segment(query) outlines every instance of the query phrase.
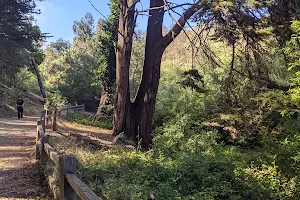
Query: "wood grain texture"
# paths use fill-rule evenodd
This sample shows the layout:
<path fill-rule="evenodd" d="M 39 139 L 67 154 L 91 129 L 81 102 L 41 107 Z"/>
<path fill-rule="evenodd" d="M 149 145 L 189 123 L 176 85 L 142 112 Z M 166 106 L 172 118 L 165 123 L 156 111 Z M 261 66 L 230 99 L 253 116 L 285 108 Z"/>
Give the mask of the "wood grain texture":
<path fill-rule="evenodd" d="M 99 197 L 86 185 L 75 175 L 73 174 L 67 173 L 66 176 L 68 182 L 79 197 L 83 200 L 103 200 Z"/>

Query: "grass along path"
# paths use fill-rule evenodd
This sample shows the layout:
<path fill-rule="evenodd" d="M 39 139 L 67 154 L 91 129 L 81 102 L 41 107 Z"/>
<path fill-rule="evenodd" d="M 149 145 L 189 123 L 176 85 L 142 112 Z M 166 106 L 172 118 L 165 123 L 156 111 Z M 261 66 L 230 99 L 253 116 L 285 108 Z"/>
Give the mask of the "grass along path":
<path fill-rule="evenodd" d="M 63 133 L 67 133 L 76 134 L 89 137 L 89 138 L 97 140 L 100 144 L 101 146 L 106 147 L 112 147 L 112 141 L 114 138 L 114 136 L 112 134 L 112 130 L 109 130 L 91 126 L 83 125 L 77 123 L 71 122 L 68 121 L 63 119 L 59 119 L 58 122 L 58 128 L 59 132 Z"/>

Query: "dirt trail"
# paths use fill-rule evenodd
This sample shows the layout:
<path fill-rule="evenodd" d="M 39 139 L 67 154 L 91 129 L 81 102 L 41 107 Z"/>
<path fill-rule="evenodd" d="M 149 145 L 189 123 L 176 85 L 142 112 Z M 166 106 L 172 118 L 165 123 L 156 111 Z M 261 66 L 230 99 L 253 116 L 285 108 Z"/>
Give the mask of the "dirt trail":
<path fill-rule="evenodd" d="M 0 118 L 0 199 L 49 199 L 45 193 L 45 188 L 41 188 L 44 182 L 41 178 L 35 158 L 34 152 L 35 148 L 35 137 L 37 117 L 25 117 L 19 121 L 17 118 Z"/>

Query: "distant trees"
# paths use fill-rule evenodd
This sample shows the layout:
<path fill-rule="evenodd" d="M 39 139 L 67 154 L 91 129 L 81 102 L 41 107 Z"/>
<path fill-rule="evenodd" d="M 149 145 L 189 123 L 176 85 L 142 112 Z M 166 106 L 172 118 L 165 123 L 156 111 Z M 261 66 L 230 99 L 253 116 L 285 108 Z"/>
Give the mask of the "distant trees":
<path fill-rule="evenodd" d="M 96 86 L 91 86 L 95 81 L 95 70 L 98 68 L 96 52 L 94 46 L 95 41 L 94 20 L 90 13 L 85 15 L 81 20 L 74 22 L 73 30 L 75 35 L 73 43 L 59 39 L 58 41 L 50 43 L 45 50 L 45 58 L 40 67 L 45 80 L 45 84 L 49 92 L 58 94 L 72 104 L 88 103 L 88 106 L 95 103 L 94 97 L 99 95 L 99 90 Z"/>
<path fill-rule="evenodd" d="M 75 35 L 74 40 L 70 42 L 60 39 L 57 41 L 48 45 L 45 50 L 45 58 L 41 66 L 46 85 L 49 89 L 50 92 L 58 94 L 72 104 L 77 104 L 86 103 L 87 107 L 95 111 L 98 97 L 101 99 L 98 111 L 94 119 L 95 120 L 99 119 L 102 107 L 106 100 L 112 101 L 112 94 L 114 90 L 115 76 L 115 50 L 114 45 L 116 38 L 118 18 L 113 14 L 117 4 L 112 1 L 111 4 L 112 13 L 107 21 L 102 19 L 99 20 L 95 29 L 94 17 L 88 12 L 82 19 L 74 22 L 73 29 Z"/>

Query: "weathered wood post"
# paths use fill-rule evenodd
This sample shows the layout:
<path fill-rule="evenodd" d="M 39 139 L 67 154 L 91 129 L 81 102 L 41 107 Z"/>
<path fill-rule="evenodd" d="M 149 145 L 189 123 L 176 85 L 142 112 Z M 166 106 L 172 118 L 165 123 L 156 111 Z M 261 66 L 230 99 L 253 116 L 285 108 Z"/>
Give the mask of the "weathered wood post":
<path fill-rule="evenodd" d="M 41 164 L 44 166 L 46 166 L 48 161 L 48 156 L 46 152 L 45 151 L 45 143 L 48 143 L 49 141 L 49 135 L 46 135 L 42 137 L 41 140 L 41 155 L 40 153 L 41 157 L 40 155 Z"/>
<path fill-rule="evenodd" d="M 67 199 L 68 200 L 73 200 L 78 199 L 78 198 L 75 192 L 67 181 L 66 177 L 66 173 L 75 174 L 76 176 L 77 166 L 77 160 L 75 156 L 73 155 L 65 155 L 59 157 L 59 181 L 60 195 L 60 199 L 63 200 Z"/>
<path fill-rule="evenodd" d="M 45 118 L 46 112 L 47 111 L 43 110 L 41 112 L 41 124 L 44 131 L 45 131 Z"/>
<path fill-rule="evenodd" d="M 40 145 L 39 138 L 40 140 L 39 126 L 41 126 L 41 121 L 39 120 L 37 120 L 37 124 L 36 139 L 36 143 L 35 156 L 36 160 L 39 160 L 40 158 Z"/>
<path fill-rule="evenodd" d="M 53 118 L 52 125 L 52 129 L 53 131 L 57 131 L 57 122 L 56 124 L 57 116 L 57 108 L 58 107 L 54 106 L 54 110 L 52 120 Z"/>
<path fill-rule="evenodd" d="M 47 106 L 46 108 L 46 112 L 45 121 L 46 128 L 51 128 L 52 122 L 52 111 L 51 106 Z"/>
<path fill-rule="evenodd" d="M 48 105 L 45 110 L 45 126 L 48 127 L 49 123 L 49 110 L 50 112 L 49 107 Z"/>

